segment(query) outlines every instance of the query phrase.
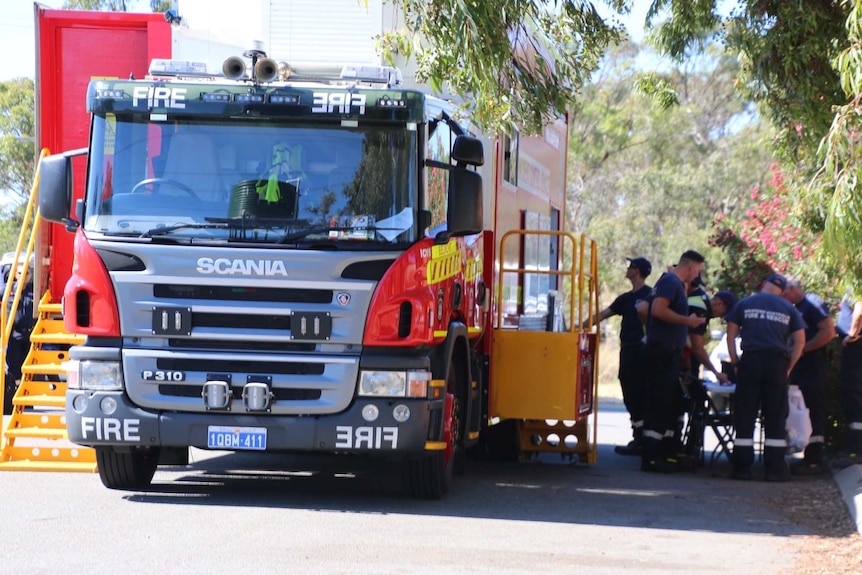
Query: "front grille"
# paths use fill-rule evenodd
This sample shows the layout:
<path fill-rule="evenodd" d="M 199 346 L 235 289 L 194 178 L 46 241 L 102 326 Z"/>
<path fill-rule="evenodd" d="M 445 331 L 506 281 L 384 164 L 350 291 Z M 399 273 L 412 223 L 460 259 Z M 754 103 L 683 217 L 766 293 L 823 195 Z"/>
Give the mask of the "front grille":
<path fill-rule="evenodd" d="M 169 347 L 176 349 L 215 350 L 231 350 L 244 351 L 249 350 L 267 352 L 299 352 L 306 353 L 315 351 L 316 345 L 312 343 L 303 343 L 260 341 L 255 341 L 238 339 L 228 340 L 192 339 L 183 339 L 173 338 L 168 340 Z"/>
<path fill-rule="evenodd" d="M 238 373 L 259 374 L 313 375 L 319 375 L 323 374 L 325 366 L 321 363 L 277 362 L 269 362 L 234 360 L 176 358 L 159 358 L 157 362 L 157 368 L 161 370 Z"/>
<path fill-rule="evenodd" d="M 196 312 L 192 314 L 192 327 L 225 327 L 247 329 L 255 329 L 290 330 L 291 324 L 291 316 L 258 315 L 240 314 L 202 313 Z"/>
<path fill-rule="evenodd" d="M 330 304 L 333 299 L 333 291 L 327 290 L 244 287 L 224 286 L 212 286 L 161 284 L 153 285 L 154 297 L 161 298 L 231 301 L 253 302 L 307 303 L 312 304 Z"/>
<path fill-rule="evenodd" d="M 271 390 L 276 401 L 308 401 L 320 399 L 321 391 L 313 389 L 289 389 L 276 388 Z M 178 397 L 201 397 L 202 389 L 197 386 L 169 384 L 161 384 L 158 388 L 160 394 L 165 396 Z M 241 399 L 242 387 L 231 387 L 232 395 L 233 399 Z"/>

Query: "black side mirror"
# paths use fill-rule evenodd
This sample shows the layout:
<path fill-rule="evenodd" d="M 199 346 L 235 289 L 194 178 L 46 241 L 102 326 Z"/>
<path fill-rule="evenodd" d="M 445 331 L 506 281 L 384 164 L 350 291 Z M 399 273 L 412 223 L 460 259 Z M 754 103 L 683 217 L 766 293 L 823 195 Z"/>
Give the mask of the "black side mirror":
<path fill-rule="evenodd" d="M 482 141 L 476 138 L 465 135 L 458 135 L 454 141 L 451 156 L 451 160 L 461 165 L 482 166 L 484 163 L 484 154 Z"/>
<path fill-rule="evenodd" d="M 40 216 L 45 220 L 57 223 L 70 223 L 70 217 L 72 193 L 72 165 L 71 157 L 66 155 L 53 155 L 42 159 L 40 164 L 39 201 Z"/>
<path fill-rule="evenodd" d="M 476 172 L 461 168 L 453 168 L 449 175 L 447 222 L 447 236 L 461 236 L 480 233 L 483 228 L 483 200 L 482 177 Z"/>

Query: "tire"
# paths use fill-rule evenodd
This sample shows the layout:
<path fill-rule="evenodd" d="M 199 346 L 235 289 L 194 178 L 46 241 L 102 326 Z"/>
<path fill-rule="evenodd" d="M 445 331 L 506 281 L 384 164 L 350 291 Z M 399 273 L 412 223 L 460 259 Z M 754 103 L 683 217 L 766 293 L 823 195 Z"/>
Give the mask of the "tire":
<path fill-rule="evenodd" d="M 96 447 L 96 457 L 99 476 L 104 486 L 111 489 L 129 490 L 146 488 L 150 485 L 158 464 L 159 456 L 159 449 L 139 448 L 131 448 L 127 451 L 121 452 L 112 447 Z"/>
<path fill-rule="evenodd" d="M 450 457 L 448 463 L 445 459 L 445 455 L 442 451 L 409 459 L 405 462 L 404 473 L 404 485 L 410 495 L 415 498 L 424 499 L 441 499 L 451 487 L 453 471 L 453 458 Z"/>
<path fill-rule="evenodd" d="M 465 457 L 464 436 L 466 425 L 463 403 L 463 393 L 459 393 L 454 367 L 450 365 L 447 377 L 447 406 L 444 410 L 444 417 L 449 418 L 449 433 L 444 432 L 444 438 L 449 444 L 448 449 L 408 459 L 405 463 L 404 484 L 406 489 L 414 498 L 429 499 L 440 499 L 450 490 L 454 473 L 463 474 Z"/>

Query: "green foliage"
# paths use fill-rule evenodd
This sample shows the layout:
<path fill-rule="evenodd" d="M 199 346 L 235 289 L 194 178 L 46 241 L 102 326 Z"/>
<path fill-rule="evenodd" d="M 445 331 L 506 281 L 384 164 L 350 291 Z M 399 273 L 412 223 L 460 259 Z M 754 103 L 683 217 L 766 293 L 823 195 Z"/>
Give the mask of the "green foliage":
<path fill-rule="evenodd" d="M 126 12 L 131 6 L 131 2 L 124 0 L 66 0 L 62 9 L 103 11 Z M 171 8 L 171 0 L 149 0 L 150 10 L 155 13 L 164 12 Z"/>
<path fill-rule="evenodd" d="M 862 95 L 862 48 L 859 43 L 862 39 L 862 6 L 852 2 L 852 11 L 846 21 L 847 29 L 847 47 L 835 58 L 835 64 L 840 74 L 840 85 L 845 94 L 845 102 L 833 108 L 834 114 L 833 121 L 818 151 L 821 168 L 806 192 L 805 199 L 814 207 L 808 211 L 815 222 L 822 222 L 827 262 L 840 270 L 845 286 L 852 291 L 857 299 L 862 297 L 862 262 L 858 247 L 862 241 L 862 223 L 859 216 L 862 211 L 862 191 L 859 186 L 862 167 L 860 160 L 859 136 L 862 125 L 860 118 Z"/>
<path fill-rule="evenodd" d="M 527 133 L 540 131 L 542 126 L 557 115 L 565 113 L 577 100 L 578 92 L 588 81 L 608 46 L 621 39 L 620 26 L 606 23 L 590 2 L 578 1 L 509 0 L 502 2 L 466 2 L 462 0 L 392 0 L 403 11 L 404 27 L 378 37 L 378 48 L 389 59 L 399 55 L 415 60 L 417 81 L 428 83 L 438 93 L 449 92 L 460 98 L 480 126 L 489 131 L 517 126 Z M 611 3 L 622 10 L 622 2 Z"/>
<path fill-rule="evenodd" d="M 567 184 L 569 229 L 585 232 L 599 242 L 601 257 L 600 282 L 614 294 L 627 288 L 624 273 L 625 257 L 642 255 L 652 260 L 654 272 L 648 281 L 653 282 L 667 265 L 676 262 L 682 252 L 693 247 L 706 255 L 710 290 L 722 287 L 711 274 L 720 267 L 721 251 L 708 245 L 709 225 L 715 214 L 748 208 L 750 189 L 768 181 L 771 158 L 763 145 L 765 135 L 759 124 L 752 122 L 747 105 L 736 97 L 731 79 L 736 71 L 734 60 L 718 55 L 711 67 L 693 62 L 671 68 L 655 76 L 680 98 L 680 105 L 667 108 L 657 105 L 635 87 L 640 74 L 636 62 L 649 58 L 650 54 L 629 43 L 613 50 L 597 74 L 593 83 L 584 89 L 580 105 L 571 112 Z"/>
<path fill-rule="evenodd" d="M 121 11 L 124 12 L 128 11 L 128 2 L 125 0 L 66 0 L 63 5 L 63 9 L 72 10 L 112 11 L 117 12 Z"/>
<path fill-rule="evenodd" d="M 772 168 L 772 178 L 765 187 L 753 187 L 750 193 L 751 206 L 743 210 L 718 214 L 713 222 L 713 231 L 709 242 L 722 250 L 723 256 L 717 276 L 720 283 L 738 295 L 744 295 L 758 290 L 765 277 L 774 272 L 792 275 L 802 280 L 807 289 L 826 297 L 834 297 L 835 285 L 817 273 L 816 256 L 821 247 L 821 236 L 801 226 L 795 208 L 795 199 L 792 190 L 788 188 L 778 165 L 774 164 Z"/>
<path fill-rule="evenodd" d="M 11 213 L 4 213 L 2 218 L 0 218 L 0 254 L 15 250 L 22 224 L 25 206 L 18 206 L 11 210 Z"/>
<path fill-rule="evenodd" d="M 857 247 L 862 239 L 860 176 L 858 149 L 862 87 L 862 54 L 860 50 L 862 6 L 853 0 L 739 0 L 730 15 L 716 17 L 715 2 L 704 0 L 655 0 L 650 16 L 658 24 L 653 39 L 662 52 L 679 59 L 703 44 L 702 39 L 714 33 L 723 40 L 727 52 L 741 63 L 735 82 L 742 96 L 756 102 L 761 114 L 776 130 L 768 146 L 781 162 L 785 188 L 793 207 L 793 225 L 823 239 L 823 249 L 806 259 L 804 269 L 813 281 L 830 291 L 837 279 L 862 298 L 862 264 Z"/>
<path fill-rule="evenodd" d="M 0 83 L 0 190 L 4 191 L 2 216 L 8 216 L 28 199 L 32 185 L 36 162 L 34 131 L 34 81 L 27 78 L 20 78 Z"/>

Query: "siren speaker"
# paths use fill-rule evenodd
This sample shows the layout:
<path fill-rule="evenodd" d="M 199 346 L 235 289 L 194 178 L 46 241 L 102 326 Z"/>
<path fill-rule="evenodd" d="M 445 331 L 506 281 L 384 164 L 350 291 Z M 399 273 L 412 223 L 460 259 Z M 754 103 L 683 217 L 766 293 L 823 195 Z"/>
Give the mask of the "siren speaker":
<path fill-rule="evenodd" d="M 231 56 L 223 62 L 222 70 L 225 77 L 232 80 L 238 80 L 243 79 L 246 75 L 246 66 L 244 61 L 242 58 L 235 56 Z"/>
<path fill-rule="evenodd" d="M 273 82 L 278 76 L 279 71 L 278 68 L 278 63 L 269 58 L 261 58 L 256 62 L 254 69 L 254 76 L 257 81 L 264 82 Z"/>

